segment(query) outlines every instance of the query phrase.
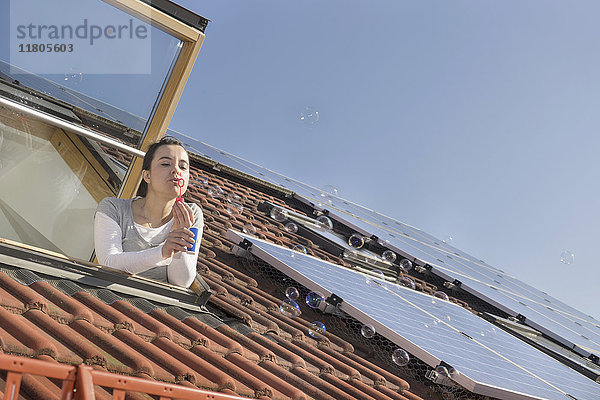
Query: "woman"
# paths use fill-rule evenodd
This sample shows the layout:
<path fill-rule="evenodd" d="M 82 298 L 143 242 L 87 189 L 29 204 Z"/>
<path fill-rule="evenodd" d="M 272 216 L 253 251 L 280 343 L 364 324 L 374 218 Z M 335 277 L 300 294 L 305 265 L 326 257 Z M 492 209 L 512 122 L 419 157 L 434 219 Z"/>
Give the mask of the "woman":
<path fill-rule="evenodd" d="M 144 158 L 142 166 L 142 182 L 134 199 L 105 198 L 98 205 L 95 216 L 95 248 L 99 263 L 122 271 L 188 288 L 196 277 L 196 264 L 204 225 L 202 210 L 195 204 L 176 201 L 180 193 L 179 180 L 183 179 L 184 184 L 181 189 L 183 193 L 187 190 L 189 179 L 189 157 L 181 142 L 171 137 L 166 137 L 151 145 Z M 188 229 L 192 227 L 198 228 L 197 244 L 193 253 L 186 250 L 194 244 L 194 234 Z"/>

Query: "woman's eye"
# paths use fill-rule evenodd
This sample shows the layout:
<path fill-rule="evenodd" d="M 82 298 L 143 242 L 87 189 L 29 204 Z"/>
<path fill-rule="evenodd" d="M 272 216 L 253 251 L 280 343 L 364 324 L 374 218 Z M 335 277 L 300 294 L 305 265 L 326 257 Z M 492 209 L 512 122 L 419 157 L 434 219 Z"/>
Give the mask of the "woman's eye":
<path fill-rule="evenodd" d="M 163 163 L 160 165 L 165 166 L 169 166 L 169 164 L 167 163 Z"/>

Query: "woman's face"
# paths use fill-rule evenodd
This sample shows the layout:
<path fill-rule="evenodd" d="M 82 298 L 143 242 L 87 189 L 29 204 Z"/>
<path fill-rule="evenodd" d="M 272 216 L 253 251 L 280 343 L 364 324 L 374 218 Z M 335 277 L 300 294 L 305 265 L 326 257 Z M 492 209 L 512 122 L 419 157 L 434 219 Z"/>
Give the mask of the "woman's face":
<path fill-rule="evenodd" d="M 188 187 L 189 179 L 189 160 L 187 152 L 180 145 L 164 145 L 157 148 L 150 166 L 150 170 L 142 170 L 143 178 L 148 183 L 148 194 L 152 193 L 163 197 L 174 198 L 179 196 L 180 190 L 178 183 L 179 178 L 184 178 L 184 185 L 181 189 L 181 194 L 185 193 Z"/>

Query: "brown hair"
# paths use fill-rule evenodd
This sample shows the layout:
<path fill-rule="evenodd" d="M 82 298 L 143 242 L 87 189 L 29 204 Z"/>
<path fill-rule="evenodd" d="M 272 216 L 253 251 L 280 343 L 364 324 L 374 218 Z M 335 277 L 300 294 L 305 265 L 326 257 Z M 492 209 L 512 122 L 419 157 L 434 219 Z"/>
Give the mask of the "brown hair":
<path fill-rule="evenodd" d="M 148 149 L 144 157 L 142 165 L 142 170 L 149 170 L 152 162 L 154 158 L 155 153 L 159 147 L 166 145 L 176 145 L 180 146 L 185 149 L 183 143 L 177 139 L 171 136 L 165 136 L 157 142 L 153 143 Z M 148 185 L 143 178 L 137 191 L 137 196 L 144 197 L 147 195 Z"/>

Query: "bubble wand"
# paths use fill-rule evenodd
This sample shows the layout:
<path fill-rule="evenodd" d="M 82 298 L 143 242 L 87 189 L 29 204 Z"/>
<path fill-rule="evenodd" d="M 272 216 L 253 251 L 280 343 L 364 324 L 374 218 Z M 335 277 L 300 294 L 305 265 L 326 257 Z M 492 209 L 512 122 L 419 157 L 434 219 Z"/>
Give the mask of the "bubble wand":
<path fill-rule="evenodd" d="M 179 192 L 179 197 L 176 198 L 176 202 L 182 202 L 183 204 L 182 191 L 183 187 L 185 184 L 185 182 L 183 178 L 179 178 L 177 182 L 177 184 L 179 188 L 180 194 Z"/>
<path fill-rule="evenodd" d="M 190 252 L 195 252 L 196 250 L 196 245 L 198 238 L 199 231 L 198 227 L 190 227 L 189 229 L 194 236 L 193 241 L 194 239 L 194 244 L 188 247 L 187 246 L 187 251 Z M 182 191 L 185 184 L 184 178 L 180 178 L 177 180 L 177 184 L 179 188 L 180 194 L 179 192 L 179 197 L 176 198 L 176 202 L 181 202 L 183 205 Z"/>

